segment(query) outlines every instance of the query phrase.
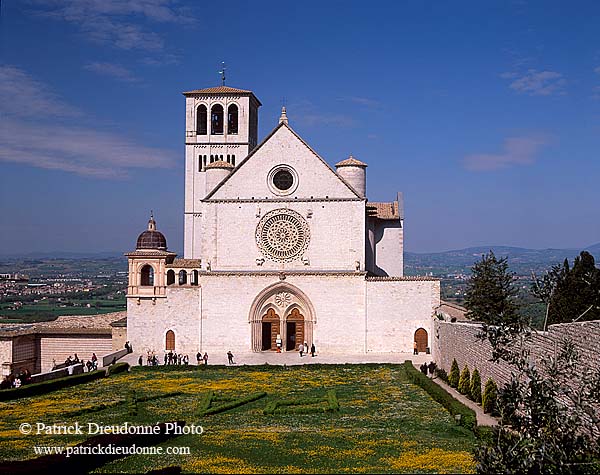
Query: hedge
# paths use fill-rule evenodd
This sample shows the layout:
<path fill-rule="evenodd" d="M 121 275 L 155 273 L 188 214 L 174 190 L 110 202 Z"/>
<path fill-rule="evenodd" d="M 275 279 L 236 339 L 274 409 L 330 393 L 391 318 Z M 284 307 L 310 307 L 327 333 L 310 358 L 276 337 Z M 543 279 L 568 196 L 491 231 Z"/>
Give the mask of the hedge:
<path fill-rule="evenodd" d="M 266 396 L 266 392 L 257 392 L 243 398 L 240 398 L 225 404 L 214 407 L 210 407 L 200 414 L 203 416 L 209 415 L 216 414 L 227 411 L 254 401 Z"/>
<path fill-rule="evenodd" d="M 294 399 L 282 399 L 269 402 L 262 412 L 266 415 L 283 414 L 310 414 L 332 412 L 338 412 L 340 407 L 335 390 L 328 390 L 325 398 L 321 397 L 302 397 Z"/>
<path fill-rule="evenodd" d="M 24 385 L 19 388 L 8 389 L 0 391 L 0 401 L 7 401 L 27 397 L 45 394 L 52 391 L 84 383 L 105 377 L 104 370 L 95 370 L 95 371 L 84 373 L 32 384 Z"/>
<path fill-rule="evenodd" d="M 476 416 L 475 412 L 457 400 L 445 390 L 419 371 L 414 367 L 412 361 L 407 360 L 404 364 L 408 378 L 414 384 L 418 385 L 428 393 L 435 401 L 439 403 L 450 412 L 453 416 L 460 416 L 459 424 L 464 427 L 473 431 L 477 425 Z"/>
<path fill-rule="evenodd" d="M 129 364 L 125 362 L 121 362 L 108 366 L 108 375 L 110 375 L 128 371 L 129 367 Z"/>

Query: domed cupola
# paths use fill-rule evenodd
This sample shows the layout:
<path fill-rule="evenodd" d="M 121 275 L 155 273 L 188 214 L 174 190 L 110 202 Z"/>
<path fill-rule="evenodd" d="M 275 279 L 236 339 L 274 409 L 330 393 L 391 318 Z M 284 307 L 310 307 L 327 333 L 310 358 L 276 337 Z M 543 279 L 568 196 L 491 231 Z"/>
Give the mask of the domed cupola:
<path fill-rule="evenodd" d="M 158 250 L 167 251 L 167 244 L 165 236 L 160 232 L 156 230 L 156 224 L 152 212 L 148 225 L 148 229 L 141 233 L 137 239 L 136 250 Z"/>

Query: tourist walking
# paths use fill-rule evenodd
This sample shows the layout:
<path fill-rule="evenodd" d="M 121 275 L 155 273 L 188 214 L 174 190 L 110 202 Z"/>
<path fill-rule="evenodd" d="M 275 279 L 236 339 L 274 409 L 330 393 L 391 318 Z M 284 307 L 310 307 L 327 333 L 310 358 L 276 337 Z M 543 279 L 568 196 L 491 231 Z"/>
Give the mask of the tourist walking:
<path fill-rule="evenodd" d="M 231 365 L 235 364 L 234 363 L 234 359 L 233 361 L 234 356 L 231 351 L 229 351 L 227 352 L 228 362 Z"/>
<path fill-rule="evenodd" d="M 143 364 L 143 357 L 141 354 L 138 360 L 139 367 L 140 366 L 144 365 Z"/>
<path fill-rule="evenodd" d="M 299 351 L 300 357 L 302 357 L 304 352 L 304 345 L 301 343 L 299 346 Z"/>
<path fill-rule="evenodd" d="M 430 377 L 433 377 L 436 367 L 436 363 L 432 361 L 431 361 L 428 366 L 428 369 Z"/>
<path fill-rule="evenodd" d="M 311 357 L 314 357 L 315 355 L 316 349 L 314 343 L 312 343 L 311 346 L 310 350 L 311 354 Z"/>
<path fill-rule="evenodd" d="M 418 348 L 416 340 L 413 344 L 413 351 L 414 349 L 413 353 L 414 355 L 418 355 Z"/>
<path fill-rule="evenodd" d="M 205 352 L 202 358 L 204 362 L 204 365 L 207 365 L 208 363 L 208 356 L 207 352 Z"/>
<path fill-rule="evenodd" d="M 202 358 L 202 356 L 199 350 L 196 355 L 197 360 L 197 364 L 200 365 L 200 362 Z"/>

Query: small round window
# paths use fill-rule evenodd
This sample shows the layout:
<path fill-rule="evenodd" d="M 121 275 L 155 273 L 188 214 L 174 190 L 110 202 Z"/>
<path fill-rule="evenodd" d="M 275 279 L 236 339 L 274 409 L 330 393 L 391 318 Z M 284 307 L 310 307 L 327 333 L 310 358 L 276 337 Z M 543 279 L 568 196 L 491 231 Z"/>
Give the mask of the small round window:
<path fill-rule="evenodd" d="M 298 177 L 296 171 L 288 165 L 281 164 L 271 169 L 267 177 L 267 184 L 271 192 L 276 195 L 283 196 L 287 196 L 295 192 L 298 185 Z"/>
<path fill-rule="evenodd" d="M 292 186 L 294 182 L 294 179 L 291 173 L 285 169 L 277 171 L 273 177 L 273 183 L 276 188 L 281 191 L 288 191 Z"/>

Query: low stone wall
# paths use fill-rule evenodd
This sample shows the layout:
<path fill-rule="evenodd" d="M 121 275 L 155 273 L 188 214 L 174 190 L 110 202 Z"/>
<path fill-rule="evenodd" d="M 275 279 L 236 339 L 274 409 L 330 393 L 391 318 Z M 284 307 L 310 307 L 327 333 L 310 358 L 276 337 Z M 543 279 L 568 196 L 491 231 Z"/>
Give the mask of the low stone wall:
<path fill-rule="evenodd" d="M 72 365 L 73 368 L 72 373 L 69 373 L 68 367 L 58 369 L 44 373 L 35 374 L 31 376 L 31 383 L 37 383 L 73 375 L 84 373 L 83 364 L 79 363 L 81 364 Z"/>
<path fill-rule="evenodd" d="M 106 366 L 110 365 L 113 361 L 113 359 L 116 361 L 128 354 L 128 350 L 124 348 L 119 350 L 112 353 L 106 355 L 102 357 L 102 366 Z"/>
<path fill-rule="evenodd" d="M 511 369 L 506 363 L 494 363 L 490 361 L 491 349 L 489 342 L 480 340 L 476 336 L 482 328 L 478 324 L 462 322 L 451 323 L 435 319 L 433 336 L 434 356 L 438 366 L 449 372 L 453 359 L 457 360 L 461 371 L 466 363 L 471 371 L 476 367 L 480 372 L 483 385 L 490 376 L 500 386 L 510 379 Z M 596 370 L 600 368 L 600 320 L 593 321 L 559 324 L 549 326 L 548 331 L 534 333 L 530 344 L 532 360 L 536 362 L 557 354 L 565 338 L 571 339 L 575 345 L 582 359 L 579 371 L 580 376 L 588 369 Z"/>

